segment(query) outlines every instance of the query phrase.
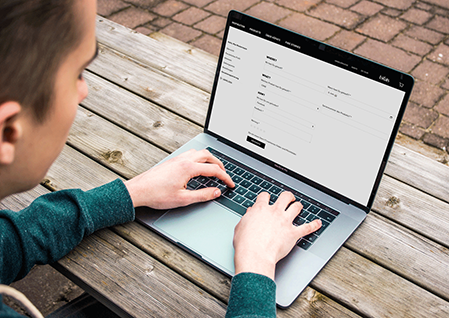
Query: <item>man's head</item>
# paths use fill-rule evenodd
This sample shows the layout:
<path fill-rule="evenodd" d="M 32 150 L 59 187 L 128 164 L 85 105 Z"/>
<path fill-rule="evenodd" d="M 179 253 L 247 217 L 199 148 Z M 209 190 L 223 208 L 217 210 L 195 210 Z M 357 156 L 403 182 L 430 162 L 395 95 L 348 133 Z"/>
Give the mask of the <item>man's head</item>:
<path fill-rule="evenodd" d="M 87 94 L 87 86 L 81 74 L 84 69 L 94 56 L 96 51 L 95 26 L 96 0 L 1 0 L 0 5 L 0 131 L 1 135 L 0 146 L 0 198 L 12 193 L 29 189 L 38 183 L 61 151 L 76 113 L 77 105 Z"/>

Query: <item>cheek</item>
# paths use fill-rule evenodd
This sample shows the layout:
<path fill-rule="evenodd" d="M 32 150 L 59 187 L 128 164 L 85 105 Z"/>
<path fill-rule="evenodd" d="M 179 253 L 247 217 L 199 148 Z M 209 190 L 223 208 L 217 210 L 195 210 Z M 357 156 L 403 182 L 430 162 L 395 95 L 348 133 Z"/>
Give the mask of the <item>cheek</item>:
<path fill-rule="evenodd" d="M 79 80 L 77 85 L 78 97 L 78 103 L 81 103 L 87 96 L 88 92 L 88 88 L 87 84 L 84 79 L 80 80 Z"/>

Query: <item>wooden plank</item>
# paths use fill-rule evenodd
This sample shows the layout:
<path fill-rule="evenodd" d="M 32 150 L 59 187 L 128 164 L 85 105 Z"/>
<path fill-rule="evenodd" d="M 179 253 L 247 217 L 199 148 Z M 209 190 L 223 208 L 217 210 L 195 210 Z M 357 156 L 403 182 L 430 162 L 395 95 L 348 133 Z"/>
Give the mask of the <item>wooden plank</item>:
<path fill-rule="evenodd" d="M 447 276 L 449 272 L 449 251 L 448 249 L 389 220 L 375 213 L 370 213 L 360 227 L 350 238 L 345 244 L 345 246 L 393 272 L 420 286 L 444 299 L 449 300 L 449 286 Z"/>
<path fill-rule="evenodd" d="M 449 203 L 449 167 L 406 148 L 400 145 L 395 144 L 386 168 L 386 174 L 391 176 L 424 192 L 434 196 L 444 201 Z"/>
<path fill-rule="evenodd" d="M 21 193 L 9 196 L 0 201 L 0 209 L 6 209 L 14 211 L 19 211 L 25 208 L 30 204 L 38 197 L 45 194 L 51 192 L 41 185 L 39 185 L 34 188 L 28 191 Z"/>
<path fill-rule="evenodd" d="M 205 91 L 210 92 L 213 82 L 213 77 L 216 67 L 217 57 L 179 41 L 160 34 L 153 34 L 148 37 L 111 21 L 101 17 L 97 17 L 97 37 L 99 42 L 127 55 L 138 61 L 153 67 L 182 80 Z M 168 42 L 160 40 L 169 38 Z"/>
<path fill-rule="evenodd" d="M 449 205 L 445 202 L 427 194 L 402 182 L 385 175 L 383 178 L 373 206 L 373 210 L 418 233 L 427 237 L 444 246 L 449 247 Z"/>
<path fill-rule="evenodd" d="M 225 313 L 225 305 L 221 303 L 201 289 L 152 258 L 142 251 L 109 230 L 105 229 L 85 238 L 79 246 L 58 262 L 56 268 L 76 281 L 80 279 L 84 281 L 81 285 L 88 285 L 91 289 L 100 293 L 101 297 L 114 304 L 113 309 L 131 313 L 133 317 L 223 317 Z"/>
<path fill-rule="evenodd" d="M 122 236 L 135 245 L 149 254 L 157 260 L 168 266 L 184 277 L 194 282 L 203 289 L 221 301 L 227 304 L 231 285 L 230 278 L 222 274 L 206 264 L 180 249 L 157 234 L 149 230 L 136 222 L 126 224 L 114 227 L 114 231 Z M 278 310 L 278 317 L 311 317 L 311 315 L 315 315 L 319 317 L 358 317 L 357 315 L 319 292 L 308 287 L 300 296 L 288 310 Z"/>
<path fill-rule="evenodd" d="M 117 174 L 88 158 L 69 146 L 65 146 L 59 157 L 56 160 L 49 170 L 43 182 L 48 187 L 53 191 L 71 188 L 79 188 L 85 191 L 112 181 L 118 178 Z"/>
<path fill-rule="evenodd" d="M 76 117 L 68 138 L 68 143 L 72 146 L 126 178 L 131 178 L 149 169 L 165 157 L 167 153 L 145 141 L 91 112 L 83 107 L 79 107 Z"/>
<path fill-rule="evenodd" d="M 204 125 L 206 115 L 209 103 L 210 94 L 152 67 L 138 62 L 130 57 L 112 49 L 99 43 L 99 55 L 95 60 L 87 69 L 96 74 L 101 74 L 102 77 L 133 92 L 182 116 L 187 118 L 200 125 Z"/>
<path fill-rule="evenodd" d="M 449 317 L 449 303 L 399 276 L 361 256 L 343 247 L 336 254 L 312 282 L 311 287 L 321 291 L 325 291 L 326 295 L 351 308 L 363 316 L 372 317 Z"/>
<path fill-rule="evenodd" d="M 123 128 L 138 135 L 142 138 L 156 145 L 165 151 L 171 152 L 177 149 L 202 131 L 201 127 L 152 103 L 144 99 L 133 94 L 128 91 L 102 79 L 93 74 L 86 72 L 84 76 L 89 88 L 90 92 L 88 96 L 82 103 L 83 106 L 93 112 L 98 114 Z"/>

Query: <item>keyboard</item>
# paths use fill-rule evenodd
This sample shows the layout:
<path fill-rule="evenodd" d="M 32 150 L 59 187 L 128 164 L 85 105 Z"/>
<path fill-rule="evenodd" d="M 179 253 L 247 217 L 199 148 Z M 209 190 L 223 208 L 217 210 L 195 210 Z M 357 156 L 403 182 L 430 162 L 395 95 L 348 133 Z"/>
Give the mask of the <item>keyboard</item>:
<path fill-rule="evenodd" d="M 227 187 L 222 181 L 215 177 L 211 177 L 199 176 L 192 179 L 187 183 L 187 188 L 193 190 L 208 187 L 218 187 L 221 191 L 222 195 L 214 200 L 243 216 L 248 208 L 254 204 L 259 193 L 264 191 L 270 193 L 270 204 L 274 204 L 281 192 L 285 191 L 289 191 L 293 193 L 297 201 L 302 202 L 303 208 L 293 222 L 295 225 L 299 225 L 310 222 L 316 219 L 321 219 L 322 225 L 320 229 L 315 232 L 303 237 L 297 242 L 297 246 L 305 250 L 309 249 L 312 245 L 337 217 L 339 212 L 307 196 L 302 193 L 290 188 L 275 180 L 229 157 L 214 149 L 209 147 L 208 150 L 223 163 L 226 170 L 236 185 L 233 189 Z"/>

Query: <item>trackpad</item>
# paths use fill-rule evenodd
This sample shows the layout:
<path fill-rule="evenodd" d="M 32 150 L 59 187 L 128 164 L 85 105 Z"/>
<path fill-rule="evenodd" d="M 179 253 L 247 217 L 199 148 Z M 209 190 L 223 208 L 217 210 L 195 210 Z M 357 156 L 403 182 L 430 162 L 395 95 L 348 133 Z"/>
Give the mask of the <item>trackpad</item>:
<path fill-rule="evenodd" d="M 160 218 L 154 223 L 154 227 L 173 240 L 180 243 L 194 252 L 198 254 L 205 260 L 231 275 L 235 274 L 234 263 L 234 253 L 233 242 L 234 228 L 242 217 L 213 202 L 207 202 L 169 211 Z"/>

